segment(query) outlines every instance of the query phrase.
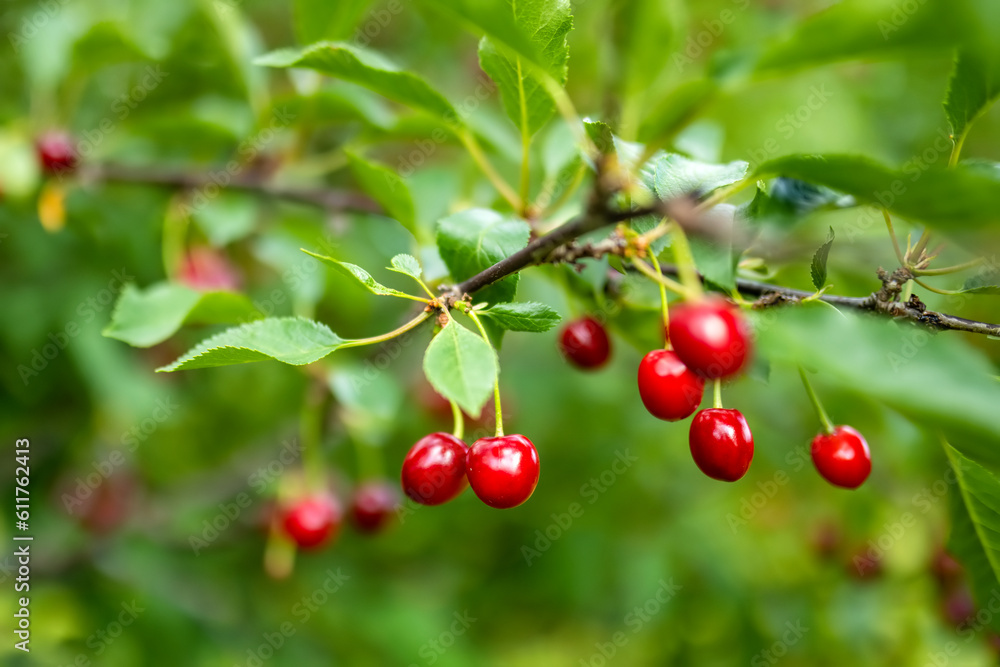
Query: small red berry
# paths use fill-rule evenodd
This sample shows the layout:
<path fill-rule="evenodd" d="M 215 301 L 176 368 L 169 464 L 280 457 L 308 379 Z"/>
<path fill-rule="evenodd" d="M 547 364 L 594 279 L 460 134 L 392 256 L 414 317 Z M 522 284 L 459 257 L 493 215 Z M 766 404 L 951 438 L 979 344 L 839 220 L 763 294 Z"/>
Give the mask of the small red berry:
<path fill-rule="evenodd" d="M 748 327 L 742 315 L 728 303 L 718 298 L 709 298 L 702 301 L 683 303 L 671 309 L 668 331 L 668 337 L 677 355 L 686 366 L 700 376 L 711 379 L 730 377 L 740 372 L 746 365 L 751 355 L 751 345 Z"/>
<path fill-rule="evenodd" d="M 531 441 L 523 435 L 498 436 L 478 439 L 469 450 L 467 460 L 467 473 L 470 485 L 477 496 L 489 506 L 500 509 L 512 508 L 524 503 L 533 493 L 539 479 L 539 461 L 537 451 Z"/>
<path fill-rule="evenodd" d="M 438 505 L 453 499 L 466 488 L 466 458 L 468 447 L 460 440 L 451 434 L 436 432 L 423 437 L 415 443 L 406 456 L 402 465 L 401 480 L 403 490 L 413 501 L 426 505 Z"/>
<path fill-rule="evenodd" d="M 693 419 L 689 435 L 690 449 L 695 462 L 701 471 L 711 478 L 723 481 L 737 481 L 747 472 L 753 457 L 754 445 L 751 431 L 743 415 L 737 410 L 713 408 L 700 411 Z"/>
<path fill-rule="evenodd" d="M 397 491 L 385 481 L 370 481 L 360 485 L 356 488 L 352 498 L 350 515 L 354 524 L 361 532 L 372 533 L 379 531 L 390 521 L 398 506 L 398 500 Z"/>
<path fill-rule="evenodd" d="M 677 421 L 686 418 L 695 412 L 701 403 L 704 389 L 704 380 L 686 367 L 672 350 L 659 349 L 647 353 L 639 365 L 638 376 L 638 386 L 641 399 L 647 410 L 655 417 L 668 421 Z"/>
<path fill-rule="evenodd" d="M 341 516 L 341 508 L 336 499 L 330 494 L 319 494 L 301 498 L 283 511 L 282 524 L 285 531 L 300 548 L 307 549 L 318 547 L 335 535 L 339 527 Z"/>
<path fill-rule="evenodd" d="M 240 280 L 235 270 L 226 258 L 219 252 L 207 247 L 194 247 L 184 256 L 177 276 L 179 281 L 192 288 L 199 290 L 212 291 L 221 290 L 234 291 L 239 289 Z"/>
<path fill-rule="evenodd" d="M 976 614 L 977 609 L 970 592 L 964 587 L 951 592 L 942 602 L 941 610 L 945 620 L 957 629 L 961 629 L 966 624 L 970 622 Z"/>
<path fill-rule="evenodd" d="M 595 369 L 604 365 L 609 359 L 611 348 L 610 340 L 604 326 L 596 320 L 590 317 L 585 317 L 568 323 L 562 330 L 559 341 L 560 350 L 566 359 L 580 369 Z"/>
<path fill-rule="evenodd" d="M 867 478 L 871 470 L 871 460 L 868 446 L 862 435 L 850 426 L 837 426 L 832 434 L 821 433 L 814 438 L 811 445 L 811 456 L 817 471 L 831 484 L 851 489 L 859 487 Z"/>
<path fill-rule="evenodd" d="M 48 174 L 56 174 L 66 171 L 71 171 L 77 166 L 77 156 L 72 137 L 67 133 L 59 131 L 52 131 L 43 134 L 37 138 L 35 144 L 38 157 L 44 172 Z"/>

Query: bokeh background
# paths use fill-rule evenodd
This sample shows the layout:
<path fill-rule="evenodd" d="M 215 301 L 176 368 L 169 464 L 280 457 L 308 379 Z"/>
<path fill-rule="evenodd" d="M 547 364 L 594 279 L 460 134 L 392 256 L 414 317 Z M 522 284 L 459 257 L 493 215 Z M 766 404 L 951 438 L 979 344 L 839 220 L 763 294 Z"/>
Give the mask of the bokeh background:
<path fill-rule="evenodd" d="M 267 517 L 279 476 L 296 471 L 301 411 L 316 376 L 324 386 L 322 448 L 337 493 L 346 501 L 359 477 L 382 474 L 395 483 L 403 455 L 422 434 L 451 427 L 422 380 L 420 363 L 428 328 L 391 345 L 335 353 L 310 374 L 274 362 L 171 374 L 153 373 L 219 327 L 186 327 L 165 343 L 141 350 L 101 335 L 125 281 L 144 286 L 175 277 L 183 248 L 210 247 L 230 264 L 245 294 L 279 314 L 313 315 L 347 338 L 394 329 L 408 314 L 405 304 L 376 298 L 297 251 L 317 247 L 369 269 L 381 282 L 402 288 L 404 279 L 381 270 L 397 252 L 414 252 L 432 276 L 443 276 L 433 250 L 391 219 L 373 214 L 327 211 L 244 192 L 224 192 L 188 219 L 176 215 L 177 188 L 108 182 L 90 167 L 111 164 L 204 175 L 235 158 L 274 183 L 355 189 L 342 150 L 348 146 L 398 169 L 436 124 L 350 83 L 253 66 L 255 56 L 318 34 L 374 47 L 458 101 L 485 85 L 490 94 L 469 116 L 503 174 L 516 175 L 520 141 L 477 63 L 477 39 L 415 1 L 342 2 L 330 13 L 311 2 L 90 0 L 83 2 L 4 2 L 0 15 L 0 345 L 0 423 L 7 452 L 17 437 L 31 439 L 32 653 L 22 656 L 5 633 L 0 662 L 10 665 L 491 665 L 504 667 L 634 665 L 988 665 L 997 661 L 991 621 L 960 625 L 975 609 L 965 580 L 943 559 L 957 487 L 934 429 L 900 406 L 915 392 L 961 395 L 962 383 L 913 388 L 911 378 L 868 384 L 852 339 L 822 334 L 795 352 L 818 367 L 848 370 L 815 382 L 834 421 L 855 425 L 873 448 L 874 473 L 852 493 L 825 484 L 808 462 L 807 443 L 820 427 L 792 365 L 765 362 L 725 391 L 726 404 L 745 412 L 758 448 L 750 474 L 732 486 L 701 476 L 687 452 L 687 423 L 667 424 L 648 416 L 639 400 L 634 373 L 643 354 L 658 344 L 656 290 L 629 276 L 620 295 L 594 291 L 606 264 L 576 274 L 552 267 L 525 271 L 518 296 L 547 302 L 568 318 L 588 311 L 606 319 L 614 339 L 613 362 L 597 373 L 576 372 L 556 353 L 555 334 L 508 333 L 500 353 L 508 432 L 528 434 L 541 453 L 541 483 L 528 504 L 510 511 L 491 511 L 468 492 L 441 508 L 408 507 L 390 529 L 372 538 L 345 527 L 332 547 L 299 557 L 293 577 L 273 581 L 262 569 Z M 568 89 L 581 113 L 608 120 L 626 137 L 677 84 L 714 78 L 721 91 L 693 113 L 671 147 L 703 161 L 750 161 L 798 152 L 861 152 L 892 165 L 947 162 L 949 130 L 941 105 L 953 56 L 933 24 L 904 46 L 844 62 L 750 76 L 748 63 L 830 1 L 633 2 L 575 1 Z M 809 260 L 832 226 L 838 235 L 828 264 L 835 293 L 865 296 L 878 286 L 874 269 L 896 265 L 881 219 L 857 208 L 768 225 L 760 247 L 777 283 L 810 290 Z M 496 195 L 450 136 L 406 175 L 424 231 L 447 212 L 494 204 Z M 952 356 L 995 375 L 996 341 L 950 332 L 934 338 L 885 327 L 876 356 L 947 378 Z M 85 166 L 78 176 L 44 179 L 33 150 L 34 137 L 55 127 L 72 132 Z M 988 160 L 1000 155 L 1000 111 L 978 120 L 963 155 Z M 927 304 L 969 317 L 998 320 L 991 297 L 926 297 Z M 8 625 L 15 606 L 11 549 L 3 548 L 0 614 Z M 567 134 L 557 121 L 537 141 L 539 160 L 557 159 Z M 641 61 L 620 55 L 637 19 L 653 37 Z M 13 454 L 0 462 L 2 497 L 13 498 Z M 897 2 L 908 22 L 942 6 Z M 860 23 L 895 6 L 877 2 L 856 5 Z M 967 246 L 951 244 L 944 257 L 967 259 Z M 90 490 L 87 501 L 68 507 L 65 498 Z M 586 184 L 560 215 L 585 201 Z M 5 519 L 0 536 L 9 545 L 14 526 Z M 901 234 L 921 229 L 900 220 Z"/>

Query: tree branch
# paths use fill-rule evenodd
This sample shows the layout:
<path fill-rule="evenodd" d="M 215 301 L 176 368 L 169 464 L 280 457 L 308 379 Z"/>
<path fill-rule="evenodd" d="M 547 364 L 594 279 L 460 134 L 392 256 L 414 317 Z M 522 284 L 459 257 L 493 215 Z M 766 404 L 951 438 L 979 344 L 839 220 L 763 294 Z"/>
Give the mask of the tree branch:
<path fill-rule="evenodd" d="M 171 171 L 106 164 L 86 168 L 81 175 L 84 181 L 146 184 L 188 190 L 205 190 L 207 198 L 212 196 L 208 192 L 208 188 L 228 189 L 252 192 L 269 197 L 299 202 L 331 211 L 349 210 L 373 213 L 383 213 L 382 207 L 366 196 L 347 191 L 324 188 L 304 188 L 274 185 L 258 172 L 252 170 L 234 175 L 222 168 L 214 172 L 202 173 L 182 171 Z"/>

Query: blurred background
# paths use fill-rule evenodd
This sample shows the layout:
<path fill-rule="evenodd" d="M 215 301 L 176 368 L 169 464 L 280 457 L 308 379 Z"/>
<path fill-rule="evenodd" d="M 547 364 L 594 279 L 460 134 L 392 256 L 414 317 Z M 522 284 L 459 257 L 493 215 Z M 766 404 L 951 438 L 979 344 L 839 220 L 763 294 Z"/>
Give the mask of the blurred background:
<path fill-rule="evenodd" d="M 760 359 L 753 372 L 723 392 L 751 423 L 757 448 L 751 472 L 736 485 L 709 480 L 696 469 L 687 447 L 687 424 L 654 420 L 640 403 L 634 375 L 643 353 L 659 345 L 657 290 L 630 275 L 613 294 L 601 289 L 608 264 L 594 261 L 581 273 L 550 267 L 524 271 L 518 299 L 548 302 L 567 319 L 588 312 L 607 322 L 613 338 L 613 361 L 599 372 L 581 373 L 565 363 L 555 348 L 556 334 L 508 333 L 500 352 L 507 432 L 527 434 L 541 453 L 541 482 L 530 501 L 514 510 L 492 511 L 468 492 L 440 508 L 406 504 L 389 528 L 371 537 L 344 525 L 333 545 L 298 557 L 292 577 L 275 581 L 262 565 L 277 481 L 300 468 L 300 420 L 312 387 L 321 386 L 322 453 L 336 492 L 345 504 L 359 479 L 385 476 L 394 486 L 407 448 L 431 430 L 451 431 L 450 415 L 423 380 L 420 363 L 430 329 L 378 347 L 337 352 L 307 373 L 272 361 L 166 375 L 153 373 L 221 326 L 188 326 L 155 347 L 135 348 L 101 334 L 126 283 L 143 287 L 166 280 L 239 289 L 265 313 L 313 316 L 346 338 L 389 332 L 412 314 L 405 304 L 373 296 L 298 251 L 302 246 L 357 263 L 389 286 L 405 288 L 405 278 L 381 270 L 397 252 L 419 255 L 431 279 L 446 274 L 430 240 L 435 221 L 453 211 L 496 204 L 496 194 L 452 135 L 429 141 L 440 124 L 350 83 L 301 72 L 252 66 L 252 58 L 276 48 L 331 37 L 374 49 L 427 79 L 454 103 L 482 96 L 468 118 L 501 173 L 516 178 L 521 142 L 476 56 L 477 39 L 416 1 L 314 3 L 249 0 L 6 2 L 0 13 L 0 359 L 0 423 L 8 452 L 18 437 L 31 441 L 31 655 L 0 645 L 0 662 L 9 665 L 493 665 L 502 667 L 636 665 L 988 665 L 997 662 L 992 618 L 979 617 L 962 569 L 944 553 L 957 488 L 936 434 L 903 404 L 950 392 L 962 402 L 961 383 L 920 387 L 913 377 L 947 378 L 950 363 L 996 375 L 997 342 L 951 331 L 934 338 L 902 329 L 876 341 L 875 357 L 892 366 L 894 353 L 911 372 L 871 384 L 856 340 L 828 334 L 790 350 L 821 371 L 814 381 L 834 422 L 856 426 L 871 444 L 874 467 L 869 482 L 851 493 L 825 484 L 809 463 L 807 444 L 820 428 L 793 365 Z M 718 92 L 693 108 L 669 146 L 701 161 L 762 160 L 798 152 L 862 153 L 894 166 L 945 163 L 952 144 L 942 106 L 953 55 L 932 24 L 902 47 L 843 62 L 747 74 L 760 53 L 831 2 L 725 0 L 646 2 L 575 1 L 567 88 L 581 114 L 606 120 L 627 140 L 677 86 L 715 81 Z M 878 287 L 875 269 L 897 265 L 880 216 L 849 208 L 766 223 L 759 250 L 775 283 L 808 290 L 811 253 L 835 230 L 828 280 L 837 294 L 864 296 Z M 176 175 L 216 175 L 235 159 L 241 179 L 357 192 L 343 149 L 361 152 L 402 173 L 415 199 L 417 234 L 381 214 L 329 210 L 245 191 L 213 192 L 192 212 Z M 51 131 L 68 131 L 81 165 L 73 174 L 44 175 L 34 142 Z M 989 160 L 1000 154 L 1000 113 L 994 108 L 975 124 L 962 155 Z M 990 297 L 921 295 L 930 307 L 986 321 L 1000 319 Z M 535 141 L 539 162 L 557 171 L 572 150 L 565 124 L 553 121 Z M 16 608 L 12 548 L 0 556 L 0 615 L 10 620 Z M 923 9 L 899 2 L 907 31 L 942 6 L 932 0 Z M 640 60 L 622 53 L 639 24 L 649 46 Z M 13 498 L 13 452 L 0 463 L 2 497 Z M 586 201 L 587 182 L 554 216 L 565 220 Z M 859 23 L 878 7 L 892 16 L 894 3 L 857 3 Z M 467 425 L 467 441 L 492 432 L 488 411 L 483 423 Z M 950 244 L 942 255 L 960 262 L 968 251 Z M 2 541 L 10 545 L 14 522 L 3 522 Z M 901 236 L 921 229 L 899 220 Z"/>

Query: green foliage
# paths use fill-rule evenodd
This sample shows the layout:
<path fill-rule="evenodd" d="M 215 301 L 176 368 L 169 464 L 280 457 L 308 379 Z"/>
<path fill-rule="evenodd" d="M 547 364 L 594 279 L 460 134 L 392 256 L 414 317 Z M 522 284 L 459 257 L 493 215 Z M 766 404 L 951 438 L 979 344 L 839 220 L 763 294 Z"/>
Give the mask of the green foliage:
<path fill-rule="evenodd" d="M 490 396 L 499 371 L 495 352 L 487 342 L 451 318 L 427 348 L 423 361 L 424 372 L 432 387 L 445 398 L 455 402 L 467 414 L 478 415 Z"/>
<path fill-rule="evenodd" d="M 957 55 L 949 81 L 944 107 L 955 137 L 964 138 L 970 126 L 996 99 L 1000 92 L 1000 62 L 994 62 L 976 51 L 964 50 Z"/>
<path fill-rule="evenodd" d="M 205 340 L 172 363 L 157 370 L 163 372 L 232 365 L 272 359 L 291 365 L 303 365 L 317 361 L 341 347 L 346 342 L 324 325 L 307 319 L 306 318 L 267 318 L 232 328 Z"/>
<path fill-rule="evenodd" d="M 416 236 L 420 233 L 416 223 L 414 205 L 408 186 L 394 171 L 382 165 L 366 160 L 351 152 L 345 151 L 352 173 L 363 191 L 380 204 L 389 215 L 401 223 L 405 228 Z"/>
<path fill-rule="evenodd" d="M 407 275 L 419 280 L 422 274 L 422 270 L 417 259 L 411 255 L 405 254 L 400 254 L 395 256 L 391 260 L 391 266 L 390 270 Z"/>
<path fill-rule="evenodd" d="M 489 37 L 484 37 L 479 46 L 479 56 L 482 69 L 497 83 L 507 115 L 523 135 L 531 137 L 541 129 L 555 113 L 555 104 L 539 79 L 517 53 L 506 52 Z M 516 27 L 533 41 L 545 70 L 560 85 L 565 85 L 569 53 L 567 35 L 572 27 L 570 0 L 527 0 L 511 3 Z"/>
<path fill-rule="evenodd" d="M 528 242 L 529 226 L 522 220 L 485 209 L 470 209 L 442 219 L 438 222 L 436 236 L 438 250 L 452 277 L 457 281 L 468 279 L 524 247 Z M 501 303 L 511 301 L 515 298 L 519 275 L 514 274 L 477 293 L 476 300 L 491 303 Z"/>
<path fill-rule="evenodd" d="M 534 302 L 519 302 L 515 303 L 500 303 L 478 312 L 481 317 L 487 318 L 506 330 L 532 332 L 543 332 L 550 329 L 560 322 L 561 318 L 557 312 L 545 304 Z"/>
<path fill-rule="evenodd" d="M 719 165 L 707 164 L 692 160 L 676 154 L 662 154 L 651 161 L 645 168 L 648 180 L 655 194 L 662 199 L 670 199 L 692 194 L 703 196 L 716 189 L 739 182 L 746 177 L 749 164 L 740 161 Z"/>
<path fill-rule="evenodd" d="M 162 342 L 172 336 L 185 324 L 211 324 L 240 322 L 263 317 L 246 296 L 238 293 L 221 291 L 203 292 L 181 285 L 170 283 L 159 283 L 142 290 L 130 285 L 125 286 L 116 304 L 109 325 L 102 331 L 103 335 L 120 340 L 137 347 L 149 347 Z"/>
<path fill-rule="evenodd" d="M 289 48 L 277 50 L 256 59 L 254 64 L 279 68 L 297 67 L 313 69 L 329 75 L 361 85 L 388 98 L 444 119 L 452 123 L 458 123 L 458 116 L 451 104 L 425 81 L 413 73 L 402 71 L 378 53 L 345 43 L 333 42 L 322 42 L 299 49 Z"/>
<path fill-rule="evenodd" d="M 831 227 L 826 241 L 817 249 L 813 256 L 810 269 L 810 273 L 814 287 L 818 290 L 822 289 L 826 283 L 827 277 L 827 264 L 830 252 L 836 235 Z"/>
<path fill-rule="evenodd" d="M 371 293 L 382 296 L 389 296 L 406 297 L 407 294 L 398 290 L 386 287 L 374 280 L 370 274 L 360 267 L 351 263 L 341 261 L 303 249 L 303 252 L 315 258 L 336 269 L 343 274 L 352 277 L 368 290 Z"/>

